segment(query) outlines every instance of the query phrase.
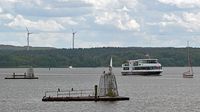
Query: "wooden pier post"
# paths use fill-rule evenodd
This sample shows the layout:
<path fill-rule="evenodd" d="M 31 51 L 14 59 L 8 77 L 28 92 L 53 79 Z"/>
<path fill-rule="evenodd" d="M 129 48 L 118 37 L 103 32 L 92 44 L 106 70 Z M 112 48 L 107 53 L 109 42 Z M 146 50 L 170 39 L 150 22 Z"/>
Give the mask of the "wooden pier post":
<path fill-rule="evenodd" d="M 95 86 L 95 101 L 97 101 L 97 90 L 98 86 L 96 84 Z"/>

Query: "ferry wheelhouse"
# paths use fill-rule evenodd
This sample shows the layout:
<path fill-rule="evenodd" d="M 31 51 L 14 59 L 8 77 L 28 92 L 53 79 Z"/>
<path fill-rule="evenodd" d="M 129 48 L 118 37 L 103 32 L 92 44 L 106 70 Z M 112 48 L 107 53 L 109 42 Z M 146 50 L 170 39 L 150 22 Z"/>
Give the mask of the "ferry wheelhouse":
<path fill-rule="evenodd" d="M 137 60 L 128 60 L 127 63 L 122 64 L 122 75 L 161 75 L 159 74 L 163 72 L 162 67 L 162 66 L 158 61 L 158 59 L 139 59 Z"/>

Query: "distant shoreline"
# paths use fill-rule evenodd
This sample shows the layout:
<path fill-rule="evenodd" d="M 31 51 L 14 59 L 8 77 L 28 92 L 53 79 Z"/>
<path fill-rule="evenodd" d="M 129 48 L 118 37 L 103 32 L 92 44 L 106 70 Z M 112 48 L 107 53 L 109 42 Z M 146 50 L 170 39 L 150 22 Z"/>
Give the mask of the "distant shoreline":
<path fill-rule="evenodd" d="M 77 67 L 107 67 L 108 65 L 109 60 L 112 55 L 113 59 L 113 66 L 118 67 L 119 67 L 128 60 L 147 58 L 146 56 L 147 54 L 152 58 L 156 58 L 161 63 L 163 67 L 183 67 L 187 66 L 187 49 L 185 48 L 163 47 L 164 48 L 158 47 L 112 47 L 92 48 L 88 48 L 82 49 L 84 48 L 70 49 L 58 49 L 54 48 L 40 49 L 34 50 L 35 48 L 34 47 L 30 47 L 30 49 L 27 53 L 27 50 L 16 50 L 17 47 L 13 46 L 12 45 L 12 49 L 7 49 L 3 45 L 4 49 L 1 48 L 3 46 L 0 46 L 0 64 L 0 68 L 22 68 L 30 66 L 32 66 L 35 68 L 47 68 L 51 67 L 60 68 L 66 68 L 70 66 Z M 191 48 L 190 51 L 191 56 L 192 66 L 200 66 L 200 48 Z"/>

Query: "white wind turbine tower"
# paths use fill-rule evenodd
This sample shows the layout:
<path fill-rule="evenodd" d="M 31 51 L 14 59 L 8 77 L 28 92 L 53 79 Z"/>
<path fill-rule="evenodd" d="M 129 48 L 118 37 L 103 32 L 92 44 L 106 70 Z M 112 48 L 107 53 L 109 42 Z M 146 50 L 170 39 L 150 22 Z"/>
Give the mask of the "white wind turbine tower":
<path fill-rule="evenodd" d="M 73 50 L 74 48 L 74 42 L 75 34 L 78 32 L 74 32 L 73 28 L 72 31 L 72 40 L 73 38 L 72 46 Z"/>
<path fill-rule="evenodd" d="M 30 30 L 26 27 L 27 33 L 27 51 L 29 51 L 29 35 L 34 33 L 28 31 Z"/>
<path fill-rule="evenodd" d="M 37 79 L 39 78 L 34 76 L 34 71 L 33 67 L 29 65 L 31 67 L 28 68 L 26 74 L 25 72 L 25 77 L 23 78 L 32 79 Z M 30 30 L 26 27 L 27 33 L 27 51 L 29 51 L 29 38 L 30 34 L 34 34 L 33 33 L 28 31 Z M 30 56 L 30 58 L 29 61 L 31 58 Z M 30 62 L 31 62 L 31 61 L 30 60 Z"/>

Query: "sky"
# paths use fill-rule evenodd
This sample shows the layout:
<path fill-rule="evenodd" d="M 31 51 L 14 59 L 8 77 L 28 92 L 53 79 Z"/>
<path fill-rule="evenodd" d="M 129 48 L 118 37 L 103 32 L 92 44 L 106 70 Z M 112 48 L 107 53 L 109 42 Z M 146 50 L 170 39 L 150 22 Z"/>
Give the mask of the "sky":
<path fill-rule="evenodd" d="M 26 26 L 32 34 L 30 34 L 30 45 L 36 47 L 72 48 L 72 32 L 76 32 L 75 37 L 75 48 L 111 47 L 185 47 L 187 42 L 190 41 L 190 47 L 200 47 L 200 0 L 0 0 L 0 44 L 20 46 L 27 46 L 27 35 Z"/>

